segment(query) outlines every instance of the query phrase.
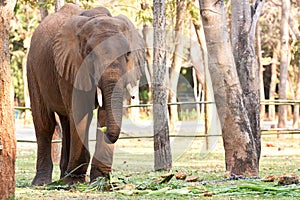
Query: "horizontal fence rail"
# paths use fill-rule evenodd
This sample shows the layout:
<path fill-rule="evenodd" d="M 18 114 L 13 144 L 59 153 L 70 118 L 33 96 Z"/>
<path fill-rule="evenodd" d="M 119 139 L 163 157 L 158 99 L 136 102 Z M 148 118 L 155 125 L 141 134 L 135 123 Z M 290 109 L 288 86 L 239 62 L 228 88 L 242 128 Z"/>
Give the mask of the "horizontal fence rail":
<path fill-rule="evenodd" d="M 300 100 L 264 100 L 259 102 L 261 103 L 259 104 L 264 105 L 292 105 L 299 104 L 300 106 Z M 196 101 L 194 102 L 179 102 L 167 103 L 167 105 L 185 105 L 202 104 L 213 104 L 216 102 L 208 101 Z M 136 105 L 124 105 L 123 108 L 141 107 L 150 107 L 154 105 L 152 104 L 138 104 Z M 29 107 L 15 106 L 14 109 L 17 110 L 31 110 L 31 108 Z"/>
<path fill-rule="evenodd" d="M 201 138 L 216 137 L 220 137 L 223 135 L 219 134 L 210 134 L 192 135 L 176 135 L 172 134 L 168 136 L 170 137 L 177 138 Z M 300 134 L 300 129 L 293 129 L 293 131 L 291 132 L 268 132 L 270 131 L 268 130 L 260 130 L 263 132 L 268 131 L 267 133 L 264 133 L 260 136 L 278 135 L 283 135 Z M 147 135 L 143 136 L 123 136 L 119 137 L 120 140 L 127 139 L 151 139 L 155 136 L 151 135 Z M 36 140 L 17 140 L 17 142 L 24 143 L 36 143 Z M 63 141 L 61 140 L 52 140 L 52 143 L 60 143 Z M 92 139 L 88 141 L 91 142 L 96 142 L 96 139 Z"/>
<path fill-rule="evenodd" d="M 260 104 L 263 105 L 292 105 L 299 104 L 300 106 L 300 100 L 264 100 L 260 101 Z"/>
<path fill-rule="evenodd" d="M 261 129 L 262 135 L 263 136 L 271 135 L 292 134 L 300 134 L 300 129 L 280 128 L 273 128 L 271 129 Z M 300 105 L 300 100 L 264 100 L 260 101 L 261 106 L 262 105 Z M 219 134 L 203 134 L 203 132 L 198 132 L 198 135 L 193 134 L 181 135 L 170 134 L 169 137 L 193 138 L 201 138 L 216 137 L 220 137 L 223 135 Z M 183 105 L 204 104 L 213 104 L 216 102 L 208 101 L 197 101 L 195 102 L 182 102 L 168 103 L 166 104 L 170 106 L 175 105 Z M 122 136 L 118 139 L 145 139 L 150 138 L 150 139 L 154 137 L 153 135 L 148 135 L 144 136 Z M 150 107 L 154 105 L 152 104 L 138 104 L 136 105 L 124 105 L 123 108 L 144 107 Z M 31 108 L 29 107 L 25 107 L 17 106 L 13 108 L 16 110 L 31 110 Z M 36 140 L 17 140 L 17 142 L 32 143 L 36 143 Z M 61 140 L 52 140 L 52 143 L 61 143 Z M 89 141 L 93 142 L 97 140 L 89 140 Z"/>

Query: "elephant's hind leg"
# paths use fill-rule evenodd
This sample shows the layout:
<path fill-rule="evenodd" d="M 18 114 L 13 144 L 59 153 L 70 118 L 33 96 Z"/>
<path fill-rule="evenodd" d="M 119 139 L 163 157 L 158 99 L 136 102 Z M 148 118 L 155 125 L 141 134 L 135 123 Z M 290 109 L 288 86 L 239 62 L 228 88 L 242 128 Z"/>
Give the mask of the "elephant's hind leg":
<path fill-rule="evenodd" d="M 28 82 L 30 90 L 29 89 L 31 105 L 33 119 L 37 141 L 37 145 L 38 147 L 37 151 L 36 174 L 32 182 L 32 185 L 43 185 L 52 182 L 52 175 L 53 165 L 51 155 L 51 146 L 52 138 L 54 131 L 56 123 L 54 113 L 49 111 L 44 103 L 37 83 L 32 73 L 28 73 Z"/>
<path fill-rule="evenodd" d="M 51 155 L 51 144 L 56 122 L 55 123 L 55 118 L 54 113 L 47 113 L 44 107 L 40 107 L 38 112 L 33 112 L 33 119 L 35 127 L 37 141 L 38 149 L 37 156 L 36 171 L 36 175 L 33 181 L 32 182 L 33 185 L 43 185 L 51 182 L 52 180 L 52 175 L 53 165 Z"/>

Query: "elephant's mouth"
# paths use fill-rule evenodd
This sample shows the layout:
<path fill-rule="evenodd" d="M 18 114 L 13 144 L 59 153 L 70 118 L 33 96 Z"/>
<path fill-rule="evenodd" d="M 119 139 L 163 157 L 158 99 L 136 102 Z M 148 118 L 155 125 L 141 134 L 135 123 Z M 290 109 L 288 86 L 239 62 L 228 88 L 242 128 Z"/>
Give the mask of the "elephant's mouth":
<path fill-rule="evenodd" d="M 102 91 L 98 86 L 97 88 L 97 97 L 98 103 L 100 107 L 103 107 L 103 98 Z M 135 99 L 135 96 L 134 91 L 130 83 L 128 84 L 127 84 L 126 88 L 129 94 L 131 99 Z"/>

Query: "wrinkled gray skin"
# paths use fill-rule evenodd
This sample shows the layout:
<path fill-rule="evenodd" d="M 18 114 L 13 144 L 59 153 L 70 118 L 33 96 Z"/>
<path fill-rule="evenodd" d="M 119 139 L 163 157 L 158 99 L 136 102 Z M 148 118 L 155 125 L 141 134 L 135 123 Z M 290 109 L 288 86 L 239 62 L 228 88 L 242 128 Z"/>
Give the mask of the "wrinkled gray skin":
<path fill-rule="evenodd" d="M 102 7 L 86 11 L 72 4 L 66 4 L 60 11 L 45 18 L 34 32 L 28 57 L 27 70 L 29 90 L 33 117 L 38 147 L 36 170 L 36 175 L 31 184 L 36 185 L 51 183 L 53 166 L 51 156 L 51 141 L 56 123 L 54 113 L 58 114 L 62 127 L 63 136 L 61 162 L 60 160 L 61 177 L 67 183 L 84 182 L 90 157 L 88 146 L 88 131 L 92 119 L 93 109 L 99 107 L 97 99 L 97 88 L 101 89 L 103 97 L 103 106 L 98 109 L 98 126 L 107 126 L 107 132 L 104 134 L 98 130 L 95 153 L 93 157 L 90 175 L 91 181 L 100 176 L 107 176 L 111 170 L 113 151 L 113 145 L 119 137 L 122 118 L 122 106 L 124 89 L 128 83 L 133 83 L 138 80 L 142 72 L 140 67 L 144 61 L 144 45 L 133 25 L 125 16 L 112 17 L 108 10 Z M 72 171 L 70 176 L 64 176 Z M 120 78 L 126 74 L 126 78 Z"/>

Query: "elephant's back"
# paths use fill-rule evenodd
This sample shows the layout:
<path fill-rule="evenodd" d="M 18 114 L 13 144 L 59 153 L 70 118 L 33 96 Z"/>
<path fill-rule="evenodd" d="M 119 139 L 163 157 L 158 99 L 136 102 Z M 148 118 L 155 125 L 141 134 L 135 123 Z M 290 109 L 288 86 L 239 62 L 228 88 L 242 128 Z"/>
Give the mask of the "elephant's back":
<path fill-rule="evenodd" d="M 53 51 L 53 43 L 55 35 L 62 26 L 67 21 L 74 15 L 78 15 L 83 11 L 78 7 L 71 4 L 67 4 L 61 8 L 61 10 L 56 13 L 50 15 L 45 18 L 35 30 L 31 39 L 31 43 L 27 63 L 27 67 L 28 81 L 32 88 L 31 90 L 36 90 L 40 91 L 40 94 L 42 98 L 50 109 L 55 109 L 56 105 L 51 105 L 56 101 L 62 102 L 61 97 L 61 93 L 58 84 L 58 79 L 54 60 Z"/>
<path fill-rule="evenodd" d="M 52 50 L 54 38 L 57 33 L 70 18 L 75 15 L 79 15 L 83 10 L 77 6 L 73 4 L 65 4 L 59 11 L 48 16 L 41 22 L 34 32 L 32 38 L 31 37 L 30 55 L 35 56 L 33 57 L 40 56 L 46 56 L 47 58 L 51 56 L 51 52 L 53 54 Z M 43 55 L 44 51 L 47 55 Z"/>

